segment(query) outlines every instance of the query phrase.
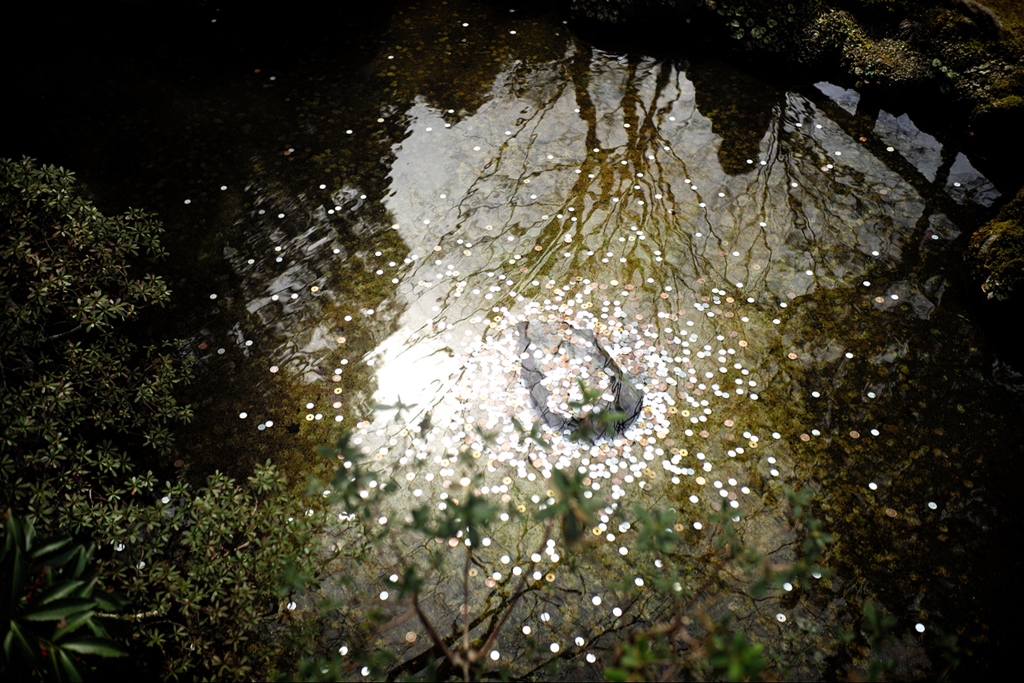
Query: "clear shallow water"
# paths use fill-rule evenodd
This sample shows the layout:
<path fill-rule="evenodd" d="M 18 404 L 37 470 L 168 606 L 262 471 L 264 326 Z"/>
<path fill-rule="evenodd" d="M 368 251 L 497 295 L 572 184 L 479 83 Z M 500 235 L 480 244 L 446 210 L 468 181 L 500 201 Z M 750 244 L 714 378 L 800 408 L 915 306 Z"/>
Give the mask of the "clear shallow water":
<path fill-rule="evenodd" d="M 313 447 L 349 427 L 383 472 L 404 482 L 404 501 L 457 497 L 461 475 L 451 455 L 463 445 L 478 452 L 488 495 L 528 510 L 546 503 L 551 469 L 584 468 L 590 482 L 624 509 L 636 502 L 678 508 L 696 572 L 716 531 L 707 518 L 722 507 L 744 512 L 743 537 L 781 562 L 791 557 L 793 538 L 782 488 L 815 487 L 819 517 L 838 540 L 825 559 L 834 577 L 755 604 L 726 591 L 709 594 L 701 605 L 711 612 L 737 611 L 751 635 L 791 654 L 792 671 L 809 676 L 843 671 L 848 661 L 836 652 L 837 634 L 858 624 L 862 601 L 872 599 L 896 615 L 901 676 L 935 675 L 940 669 L 938 634 L 957 634 L 967 658 L 999 635 L 998 569 L 1001 516 L 1014 513 L 998 477 L 1005 460 L 1018 455 L 1017 399 L 997 383 L 977 330 L 947 292 L 957 290 L 953 265 L 962 223 L 999 194 L 962 156 L 916 128 L 910 118 L 881 112 L 869 126 L 857 117 L 858 94 L 823 83 L 788 93 L 717 63 L 693 64 L 602 52 L 544 17 L 450 2 L 443 11 L 399 7 L 359 64 L 321 56 L 279 68 L 249 65 L 216 93 L 188 83 L 177 94 L 196 120 L 214 119 L 233 134 L 158 137 L 138 154 L 170 179 L 151 191 L 168 225 L 179 319 L 196 359 L 198 421 L 180 437 L 182 462 L 194 473 L 276 458 L 297 475 L 324 470 L 311 456 Z M 645 392 L 645 412 L 622 438 L 584 448 L 553 434 L 550 454 L 526 444 L 509 424 L 537 416 L 519 379 L 514 325 L 543 318 L 590 329 Z M 594 677 L 586 653 L 606 653 L 623 623 L 614 608 L 641 622 L 656 618 L 661 605 L 616 594 L 608 583 L 629 573 L 648 583 L 661 568 L 633 563 L 631 528 L 597 528 L 582 579 L 559 569 L 550 546 L 541 565 L 554 576 L 555 596 L 526 599 L 512 620 L 560 644 L 562 656 Z M 494 532 L 473 601 L 484 607 L 494 570 L 507 580 L 517 557 L 532 552 L 538 529 Z M 380 596 L 392 567 L 385 562 L 361 566 L 368 603 L 400 614 L 406 608 Z M 498 648 L 522 673 L 540 664 L 509 634 Z M 452 576 L 430 593 L 432 614 L 452 614 Z M 410 658 L 423 648 L 423 633 L 409 644 L 405 626 L 383 638 Z M 473 433 L 476 426 L 498 433 L 490 449 Z M 572 379 L 580 370 L 555 359 L 553 366 Z"/>

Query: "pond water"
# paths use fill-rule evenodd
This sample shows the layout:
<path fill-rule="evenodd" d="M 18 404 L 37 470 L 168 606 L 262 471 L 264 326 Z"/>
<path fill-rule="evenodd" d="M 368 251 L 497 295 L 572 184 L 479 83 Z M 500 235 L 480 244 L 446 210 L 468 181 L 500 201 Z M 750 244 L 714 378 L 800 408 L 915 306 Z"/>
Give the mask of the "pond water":
<path fill-rule="evenodd" d="M 608 53 L 576 37 L 559 19 L 513 8 L 451 0 L 440 5 L 401 4 L 336 54 L 322 46 L 313 56 L 250 64 L 245 52 L 209 75 L 169 75 L 141 57 L 111 76 L 116 124 L 97 102 L 66 141 L 68 159 L 107 205 L 127 196 L 159 211 L 167 226 L 176 305 L 166 323 L 194 355 L 196 422 L 180 434 L 180 466 L 197 475 L 218 467 L 237 474 L 270 457 L 298 478 L 327 471 L 312 449 L 346 429 L 380 469 L 404 486 L 393 520 L 419 499 L 444 505 L 462 490 L 456 454 L 465 447 L 477 460 L 483 493 L 527 511 L 550 502 L 552 469 L 582 472 L 587 485 L 625 512 L 635 504 L 676 508 L 694 566 L 711 557 L 717 511 L 736 511 L 744 540 L 781 563 L 793 559 L 796 536 L 784 489 L 814 488 L 815 513 L 837 540 L 821 561 L 833 575 L 753 602 L 726 588 L 701 598 L 708 613 L 735 612 L 750 635 L 784 653 L 795 676 L 842 675 L 851 664 L 837 644 L 843 630 L 855 630 L 867 599 L 898 617 L 892 654 L 903 677 L 936 676 L 944 669 L 942 637 L 957 635 L 962 658 L 978 668 L 1016 627 L 999 602 L 1017 605 L 1016 568 L 1001 556 L 1019 537 L 1011 482 L 1020 448 L 1019 398 L 1008 388 L 1014 373 L 988 355 L 981 335 L 958 299 L 962 233 L 1000 194 L 964 155 L 917 128 L 907 115 L 858 111 L 859 94 L 823 82 L 786 90 L 718 62 Z M 541 646 L 584 678 L 595 677 L 622 627 L 656 620 L 662 606 L 641 592 L 664 565 L 638 566 L 630 554 L 636 533 L 608 511 L 594 533 L 582 578 L 562 575 L 553 543 L 537 565 L 558 590 L 524 600 L 495 651 L 519 675 L 545 664 L 513 634 L 534 632 Z M 643 395 L 643 410 L 622 436 L 581 444 L 545 427 L 546 452 L 515 431 L 513 419 L 534 423 L 540 418 L 521 377 L 517 326 L 524 321 L 587 329 Z M 481 548 L 477 608 L 529 553 L 541 531 L 512 525 Z M 554 410 L 578 397 L 577 377 L 595 382 L 587 364 L 556 353 L 541 357 Z M 398 616 L 406 608 L 385 596 L 389 563 L 362 566 L 372 604 Z M 381 637 L 408 659 L 423 651 L 425 636 L 406 624 Z M 429 600 L 433 615 L 451 613 L 455 577 L 439 581 Z M 630 599 L 610 585 L 626 575 L 640 583 Z"/>

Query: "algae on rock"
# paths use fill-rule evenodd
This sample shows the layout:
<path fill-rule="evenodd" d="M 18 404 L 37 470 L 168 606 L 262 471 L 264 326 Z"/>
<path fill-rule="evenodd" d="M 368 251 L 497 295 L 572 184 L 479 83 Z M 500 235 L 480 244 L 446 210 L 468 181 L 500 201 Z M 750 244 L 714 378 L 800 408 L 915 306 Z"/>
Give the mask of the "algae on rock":
<path fill-rule="evenodd" d="M 990 298 L 1004 300 L 1010 297 L 1011 293 L 1019 289 L 1024 279 L 1024 187 L 1015 198 L 1005 205 L 996 218 L 980 228 L 973 236 L 970 245 L 970 256 L 973 260 L 975 273 L 983 282 L 981 286 Z"/>

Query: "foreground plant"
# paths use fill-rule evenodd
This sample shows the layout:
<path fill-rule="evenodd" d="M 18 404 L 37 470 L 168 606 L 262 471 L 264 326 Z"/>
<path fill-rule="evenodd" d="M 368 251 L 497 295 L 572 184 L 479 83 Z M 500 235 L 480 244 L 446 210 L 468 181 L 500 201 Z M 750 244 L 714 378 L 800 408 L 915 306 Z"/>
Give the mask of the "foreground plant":
<path fill-rule="evenodd" d="M 750 612 L 760 600 L 777 600 L 784 584 L 809 583 L 826 573 L 819 562 L 831 539 L 809 511 L 810 491 L 789 494 L 789 502 L 802 538 L 801 552 L 785 556 L 757 549 L 742 536 L 741 514 L 731 509 L 712 515 L 705 523 L 708 534 L 690 533 L 691 521 L 661 502 L 626 505 L 605 496 L 579 471 L 554 469 L 531 490 L 547 490 L 544 496 L 509 496 L 489 484 L 483 463 L 494 440 L 481 430 L 475 442 L 442 462 L 453 482 L 441 495 L 442 503 L 409 491 L 391 468 L 370 457 L 347 435 L 322 453 L 341 464 L 332 481 L 313 488 L 338 504 L 341 522 L 335 541 L 346 548 L 324 617 L 333 634 L 320 659 L 306 660 L 300 673 L 307 678 L 367 677 L 476 680 L 560 675 L 590 667 L 591 676 L 623 681 L 697 677 L 754 678 L 778 668 L 770 653 L 757 640 Z M 547 448 L 543 430 L 517 425 L 521 438 Z M 593 431 L 577 430 L 572 438 L 585 443 L 603 430 L 598 423 Z M 614 528 L 622 541 L 610 546 L 602 536 Z M 377 596 L 373 584 L 386 587 Z"/>
<path fill-rule="evenodd" d="M 29 160 L 1 160 L 0 172 L 0 512 L 13 519 L 33 517 L 33 527 L 11 527 L 7 537 L 11 571 L 29 560 L 45 584 L 48 565 L 55 584 L 22 605 L 18 586 L 9 602 L 17 616 L 5 642 L 8 657 L 49 654 L 40 666 L 58 663 L 60 677 L 72 678 L 82 648 L 101 648 L 101 642 L 76 640 L 103 616 L 139 673 L 166 677 L 261 678 L 288 666 L 304 640 L 288 586 L 305 585 L 318 571 L 322 506 L 295 499 L 282 474 L 269 464 L 259 467 L 244 483 L 215 472 L 199 489 L 178 480 L 171 427 L 190 418 L 192 409 L 177 402 L 174 390 L 189 377 L 179 343 L 149 341 L 137 324 L 146 309 L 166 304 L 170 293 L 159 276 L 138 272 L 164 253 L 159 241 L 163 228 L 154 217 L 134 209 L 120 216 L 106 216 L 84 197 L 71 172 Z M 37 556 L 29 548 L 32 530 L 64 540 Z M 94 590 L 95 576 L 124 599 L 118 612 Z"/>
<path fill-rule="evenodd" d="M 99 587 L 98 578 L 92 564 L 92 548 L 87 548 L 68 537 L 45 539 L 37 538 L 33 518 L 24 519 L 8 514 L 5 520 L 3 546 L 0 562 L 0 636 L 3 644 L 0 673 L 18 680 L 37 679 L 82 680 L 90 659 L 120 657 L 126 654 L 108 633 L 100 613 L 117 611 L 121 605 L 116 598 Z"/>

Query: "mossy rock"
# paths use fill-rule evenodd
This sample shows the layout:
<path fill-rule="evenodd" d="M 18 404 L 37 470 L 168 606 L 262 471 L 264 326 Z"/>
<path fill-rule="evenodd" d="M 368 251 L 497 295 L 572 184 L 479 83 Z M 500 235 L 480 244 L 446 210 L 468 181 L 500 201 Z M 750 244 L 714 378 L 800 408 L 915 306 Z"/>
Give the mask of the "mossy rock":
<path fill-rule="evenodd" d="M 980 106 L 978 110 L 979 116 L 986 116 L 1005 117 L 1009 122 L 1010 118 L 1018 124 L 1024 121 L 1024 86 L 1015 91 L 1009 90 L 1008 95 L 1003 93 Z"/>
<path fill-rule="evenodd" d="M 1015 93 L 999 99 L 991 103 L 990 108 L 993 111 L 1012 112 L 1020 114 L 1024 112 L 1024 97 Z"/>
<path fill-rule="evenodd" d="M 854 17 L 847 12 L 833 9 L 824 12 L 817 16 L 812 24 L 808 27 L 801 57 L 803 61 L 816 61 L 830 58 L 839 58 L 843 53 L 848 42 L 865 41 L 866 37 Z"/>
<path fill-rule="evenodd" d="M 850 71 L 861 81 L 893 87 L 904 87 L 923 84 L 930 78 L 931 72 L 918 53 L 901 39 L 885 38 L 878 41 L 865 38 L 857 41 L 849 41 L 842 53 Z"/>
<path fill-rule="evenodd" d="M 981 287 L 990 299 L 1007 300 L 1013 295 L 1018 298 L 1024 278 L 1024 188 L 1002 209 L 996 219 L 981 227 L 973 236 L 970 245 L 970 258 L 974 261 L 973 268 L 977 276 L 983 280 Z"/>

